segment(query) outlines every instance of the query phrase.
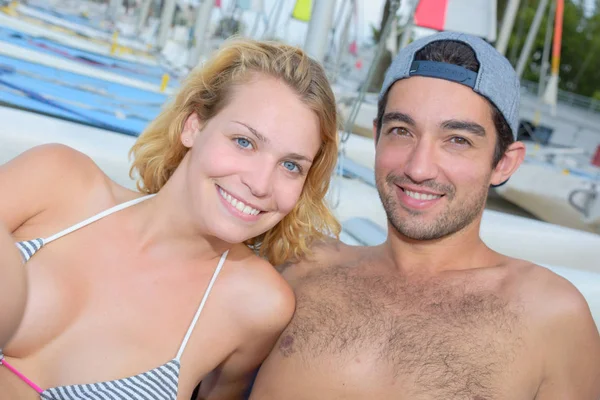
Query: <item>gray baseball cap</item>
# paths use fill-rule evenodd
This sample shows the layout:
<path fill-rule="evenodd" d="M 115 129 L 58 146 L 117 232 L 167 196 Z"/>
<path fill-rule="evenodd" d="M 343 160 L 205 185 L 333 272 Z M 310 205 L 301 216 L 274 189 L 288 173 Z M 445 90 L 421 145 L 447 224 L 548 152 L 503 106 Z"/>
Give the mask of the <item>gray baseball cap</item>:
<path fill-rule="evenodd" d="M 413 76 L 422 76 L 438 78 L 456 82 L 470 87 L 477 93 L 485 97 L 497 107 L 508 123 L 516 141 L 519 123 L 520 85 L 516 72 L 508 60 L 494 48 L 481 38 L 466 34 L 453 32 L 441 32 L 417 40 L 402 49 L 393 61 L 386 74 L 379 96 L 380 101 L 396 81 Z M 478 73 L 463 67 L 451 64 L 431 61 L 414 61 L 414 54 L 430 43 L 443 40 L 451 40 L 465 43 L 473 50 L 480 65 Z"/>

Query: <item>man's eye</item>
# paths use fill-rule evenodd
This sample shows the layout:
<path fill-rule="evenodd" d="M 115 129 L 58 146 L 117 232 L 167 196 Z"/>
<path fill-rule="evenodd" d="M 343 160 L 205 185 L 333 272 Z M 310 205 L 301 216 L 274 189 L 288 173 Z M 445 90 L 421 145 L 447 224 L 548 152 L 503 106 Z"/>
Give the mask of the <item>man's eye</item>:
<path fill-rule="evenodd" d="M 395 135 L 398 135 L 403 136 L 409 134 L 408 130 L 402 127 L 395 127 L 390 129 L 389 133 L 391 133 Z"/>
<path fill-rule="evenodd" d="M 462 137 L 453 137 L 452 139 L 451 137 L 451 142 L 455 144 L 462 145 L 470 145 L 470 142 L 466 139 Z"/>

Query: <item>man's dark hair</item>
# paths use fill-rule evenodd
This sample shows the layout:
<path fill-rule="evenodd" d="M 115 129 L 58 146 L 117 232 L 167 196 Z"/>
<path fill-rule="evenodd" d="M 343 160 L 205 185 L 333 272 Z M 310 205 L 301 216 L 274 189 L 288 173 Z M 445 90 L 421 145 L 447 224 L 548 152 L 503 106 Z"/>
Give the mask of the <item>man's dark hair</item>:
<path fill-rule="evenodd" d="M 414 59 L 416 61 L 435 61 L 458 65 L 478 73 L 480 65 L 473 50 L 466 44 L 458 41 L 448 40 L 430 42 L 416 53 Z M 503 115 L 493 103 L 487 100 L 491 107 L 492 118 L 497 134 L 497 140 L 495 148 L 492 167 L 496 167 L 506 151 L 510 144 L 514 143 L 514 137 L 509 125 Z M 377 139 L 381 131 L 383 116 L 387 103 L 389 89 L 378 103 L 377 126 Z"/>

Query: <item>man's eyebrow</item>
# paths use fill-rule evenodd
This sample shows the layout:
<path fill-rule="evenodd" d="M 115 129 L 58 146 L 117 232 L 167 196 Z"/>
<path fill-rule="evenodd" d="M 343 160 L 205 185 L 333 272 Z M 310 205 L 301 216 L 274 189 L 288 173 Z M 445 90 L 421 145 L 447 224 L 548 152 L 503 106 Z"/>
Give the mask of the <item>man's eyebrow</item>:
<path fill-rule="evenodd" d="M 486 136 L 486 132 L 484 127 L 474 122 L 457 120 L 447 120 L 442 123 L 441 127 L 446 130 L 459 130 L 468 132 L 477 136 L 484 137 Z"/>
<path fill-rule="evenodd" d="M 234 122 L 241 125 L 245 127 L 260 141 L 267 143 L 269 142 L 269 139 L 257 131 L 257 130 L 246 124 L 238 121 L 232 121 Z"/>
<path fill-rule="evenodd" d="M 390 112 L 384 114 L 382 120 L 382 124 L 385 124 L 391 122 L 403 122 L 414 127 L 416 124 L 413 118 L 411 117 L 407 114 L 399 112 Z"/>

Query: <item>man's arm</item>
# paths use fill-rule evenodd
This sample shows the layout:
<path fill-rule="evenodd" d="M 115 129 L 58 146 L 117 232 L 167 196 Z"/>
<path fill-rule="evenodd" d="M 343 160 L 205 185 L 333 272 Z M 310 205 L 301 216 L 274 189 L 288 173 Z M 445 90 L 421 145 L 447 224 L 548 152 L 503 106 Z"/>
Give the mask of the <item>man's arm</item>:
<path fill-rule="evenodd" d="M 541 333 L 544 342 L 546 342 L 545 350 L 547 358 L 545 377 L 540 387 L 536 400 L 557 400 L 561 399 L 600 400 L 600 335 L 585 299 L 577 289 L 567 281 L 559 277 L 554 285 L 551 317 Z"/>
<path fill-rule="evenodd" d="M 27 296 L 27 288 L 26 271 L 18 251 L 8 230 L 0 222 L 0 348 L 6 345 L 17 329 L 23 317 Z"/>
<path fill-rule="evenodd" d="M 249 390 L 252 380 L 258 365 L 250 372 L 242 372 L 237 375 L 231 373 L 223 375 L 223 367 L 211 372 L 202 382 L 197 397 L 193 400 L 210 400 L 214 399 L 225 400 L 238 400 L 245 399 L 245 395 Z"/>

